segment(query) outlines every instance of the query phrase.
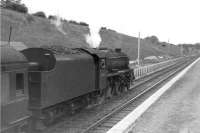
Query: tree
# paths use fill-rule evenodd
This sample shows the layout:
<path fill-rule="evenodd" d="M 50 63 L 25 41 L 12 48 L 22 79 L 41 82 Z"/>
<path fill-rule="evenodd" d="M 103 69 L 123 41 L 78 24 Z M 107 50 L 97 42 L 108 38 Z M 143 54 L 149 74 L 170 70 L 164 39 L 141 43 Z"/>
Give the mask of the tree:
<path fill-rule="evenodd" d="M 144 39 L 149 40 L 151 41 L 151 43 L 155 44 L 159 43 L 159 41 L 158 37 L 157 37 L 153 35 L 154 36 L 147 37 Z"/>
<path fill-rule="evenodd" d="M 46 18 L 46 16 L 44 12 L 40 11 L 35 13 L 32 15 L 37 16 L 42 18 Z"/>
<path fill-rule="evenodd" d="M 84 22 L 80 22 L 79 24 L 83 26 L 88 26 L 90 25 Z"/>
<path fill-rule="evenodd" d="M 23 13 L 27 13 L 28 12 L 28 8 L 23 4 L 22 5 L 21 0 L 2 0 L 1 3 L 1 7 L 12 10 L 17 11 Z"/>
<path fill-rule="evenodd" d="M 52 19 L 55 20 L 56 18 L 56 16 L 54 15 L 50 15 L 49 14 L 48 19 Z"/>

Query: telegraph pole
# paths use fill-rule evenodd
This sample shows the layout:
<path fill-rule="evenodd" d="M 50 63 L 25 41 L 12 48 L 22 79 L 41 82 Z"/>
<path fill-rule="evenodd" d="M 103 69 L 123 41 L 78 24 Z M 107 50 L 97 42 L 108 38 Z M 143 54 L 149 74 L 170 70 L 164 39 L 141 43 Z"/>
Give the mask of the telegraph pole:
<path fill-rule="evenodd" d="M 139 31 L 138 38 L 138 67 L 140 64 L 140 33 Z"/>
<path fill-rule="evenodd" d="M 12 32 L 12 26 L 10 26 L 10 30 L 9 34 L 8 45 L 10 45 L 11 36 Z"/>
<path fill-rule="evenodd" d="M 183 56 L 183 45 L 181 45 L 181 56 Z"/>
<path fill-rule="evenodd" d="M 168 45 L 168 50 L 167 50 L 169 55 L 170 55 L 169 52 L 170 54 L 170 49 L 169 38 L 168 39 L 168 43 L 167 41 Z"/>

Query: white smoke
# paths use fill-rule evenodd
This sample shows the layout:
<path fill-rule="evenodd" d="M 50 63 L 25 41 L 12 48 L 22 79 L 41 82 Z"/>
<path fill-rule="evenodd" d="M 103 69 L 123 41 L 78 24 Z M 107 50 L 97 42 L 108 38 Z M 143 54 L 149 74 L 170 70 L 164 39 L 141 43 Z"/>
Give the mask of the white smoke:
<path fill-rule="evenodd" d="M 94 48 L 98 48 L 101 42 L 101 37 L 99 33 L 100 28 L 95 26 L 90 26 L 90 34 L 86 34 L 85 37 L 86 42 L 88 43 L 90 47 Z"/>
<path fill-rule="evenodd" d="M 63 26 L 63 22 L 62 22 L 60 17 L 58 16 L 59 15 L 55 16 L 55 19 L 51 19 L 51 24 L 54 24 L 58 31 L 59 31 L 63 34 L 65 35 L 68 34 L 64 31 Z"/>

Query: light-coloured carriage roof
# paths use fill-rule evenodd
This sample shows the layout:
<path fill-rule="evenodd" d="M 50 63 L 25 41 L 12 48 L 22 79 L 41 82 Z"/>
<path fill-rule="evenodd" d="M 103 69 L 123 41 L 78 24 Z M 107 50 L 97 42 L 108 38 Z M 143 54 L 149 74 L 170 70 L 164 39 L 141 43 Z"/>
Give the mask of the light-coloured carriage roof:
<path fill-rule="evenodd" d="M 27 67 L 28 62 L 25 56 L 21 53 L 15 49 L 11 46 L 7 45 L 2 45 L 0 46 L 1 56 L 1 65 L 2 71 L 13 70 L 22 68 Z"/>
<path fill-rule="evenodd" d="M 25 50 L 23 49 L 29 48 L 22 42 L 15 42 L 11 41 L 13 42 L 1 41 L 0 43 L 1 47 L 3 45 L 9 45 L 18 51 Z"/>

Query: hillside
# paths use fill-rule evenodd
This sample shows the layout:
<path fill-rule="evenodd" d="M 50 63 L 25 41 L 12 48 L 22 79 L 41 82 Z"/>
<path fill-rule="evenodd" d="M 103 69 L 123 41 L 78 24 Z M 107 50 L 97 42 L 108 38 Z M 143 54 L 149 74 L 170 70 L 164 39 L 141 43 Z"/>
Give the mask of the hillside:
<path fill-rule="evenodd" d="M 52 24 L 50 20 L 38 17 L 28 14 L 24 14 L 9 10 L 1 9 L 1 41 L 7 41 L 9 37 L 10 26 L 12 26 L 12 32 L 11 41 L 22 42 L 29 47 L 38 47 L 44 45 L 63 45 L 69 47 L 89 47 L 85 40 L 85 35 L 90 32 L 89 27 L 75 24 L 64 21 L 62 25 L 62 28 L 66 34 L 64 34 L 58 30 L 54 24 Z M 125 52 L 133 59 L 137 59 L 137 38 L 125 35 L 109 29 L 100 29 L 100 34 L 102 41 L 100 47 L 118 48 L 120 47 Z M 170 54 L 172 56 L 178 56 L 180 53 L 180 48 L 174 45 L 163 47 L 162 44 L 154 44 L 148 41 L 149 40 L 141 39 L 141 57 L 144 58 L 150 56 L 162 56 Z"/>
<path fill-rule="evenodd" d="M 122 50 L 126 52 L 132 59 L 136 59 L 137 57 L 138 42 L 138 38 L 129 36 L 119 33 L 116 32 L 111 30 L 101 30 L 100 33 L 101 33 L 102 41 L 101 47 L 118 48 L 122 48 Z M 141 39 L 141 46 L 140 44 L 141 51 L 141 58 L 144 58 L 150 56 L 162 56 L 167 54 L 167 53 L 160 49 L 155 45 L 143 39 Z"/>
<path fill-rule="evenodd" d="M 70 47 L 75 47 L 88 46 L 85 41 L 84 35 L 89 32 L 89 31 L 88 27 L 84 26 L 80 26 L 68 23 L 65 23 L 63 26 L 64 31 L 65 29 L 66 35 L 63 34 L 59 31 L 57 29 L 49 20 L 26 14 L 23 14 L 9 10 L 1 9 L 1 40 L 3 41 L 7 41 L 9 37 L 9 30 L 11 25 L 12 27 L 12 32 L 11 41 L 21 41 L 25 43 L 28 47 L 37 47 L 43 45 L 64 45 Z"/>

